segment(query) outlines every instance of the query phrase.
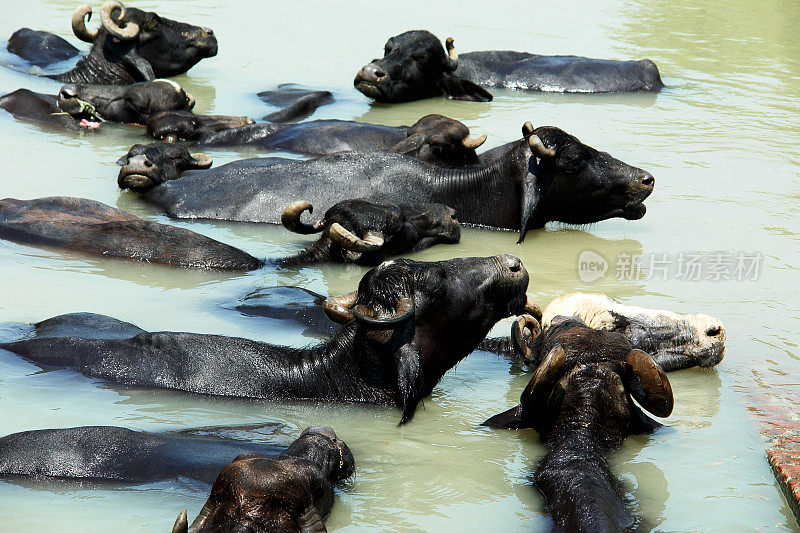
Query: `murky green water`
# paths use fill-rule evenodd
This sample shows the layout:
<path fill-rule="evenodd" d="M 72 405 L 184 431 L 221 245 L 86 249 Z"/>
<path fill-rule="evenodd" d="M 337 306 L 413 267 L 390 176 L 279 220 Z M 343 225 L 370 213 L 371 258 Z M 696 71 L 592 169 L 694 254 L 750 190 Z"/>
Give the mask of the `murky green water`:
<path fill-rule="evenodd" d="M 669 375 L 676 397 L 675 412 L 655 436 L 629 438 L 612 463 L 649 523 L 661 531 L 798 531 L 767 465 L 763 441 L 747 408 L 752 399 L 783 405 L 788 416 L 798 415 L 800 317 L 798 207 L 800 60 L 800 7 L 793 1 L 649 0 L 610 3 L 601 9 L 588 0 L 569 0 L 555 4 L 407 2 L 403 4 L 307 1 L 269 4 L 250 0 L 223 6 L 212 0 L 136 2 L 136 6 L 213 28 L 220 41 L 220 54 L 176 79 L 198 98 L 197 111 L 262 116 L 270 111 L 254 94 L 286 81 L 333 89 L 340 102 L 320 110 L 314 118 L 348 118 L 390 124 L 412 123 L 424 114 L 437 111 L 465 122 L 492 147 L 519 137 L 523 122 L 558 125 L 585 142 L 654 173 L 657 186 L 641 222 L 609 221 L 582 229 L 555 227 L 531 233 L 521 247 L 512 233 L 467 229 L 460 245 L 434 248 L 414 257 L 428 260 L 511 251 L 522 258 L 532 275 L 531 290 L 543 305 L 565 291 L 603 291 L 628 303 L 717 315 L 728 330 L 727 358 L 714 370 L 690 370 Z M 528 378 L 492 355 L 476 352 L 448 373 L 409 426 L 397 428 L 398 411 L 386 408 L 234 400 L 109 385 L 68 370 L 45 372 L 8 353 L 0 354 L 0 434 L 30 429 L 106 423 L 147 430 L 280 421 L 298 430 L 308 425 L 331 425 L 353 450 L 358 468 L 356 479 L 340 492 L 328 525 L 331 530 L 474 531 L 546 530 L 542 501 L 527 479 L 543 451 L 533 431 L 499 432 L 477 427 L 486 417 L 514 405 Z M 244 275 L 183 271 L 0 242 L 0 321 L 37 321 L 64 312 L 93 311 L 131 321 L 146 329 L 220 333 L 301 345 L 310 341 L 275 321 L 243 317 L 226 307 L 254 288 L 285 283 L 331 294 L 352 290 L 365 269 L 327 266 L 279 273 L 263 270 Z M 485 104 L 433 100 L 394 106 L 372 105 L 350 86 L 357 68 L 381 52 L 386 37 L 420 26 L 456 39 L 458 50 L 508 49 L 614 58 L 651 58 L 658 63 L 668 88 L 655 95 L 553 95 L 495 91 L 495 101 Z M 104 135 L 68 135 L 15 121 L 4 113 L 0 115 L 0 197 L 80 196 L 102 201 L 156 221 L 169 221 L 134 195 L 117 191 L 115 160 L 140 138 L 141 130 L 119 127 Z M 41 483 L 0 481 L 2 531 L 57 529 L 61 531 L 168 530 L 181 508 L 197 513 L 209 487 L 187 482 L 107 487 L 61 482 Z M 645 279 L 617 279 L 630 255 L 670 259 L 696 252 L 761 258 L 758 280 L 680 280 L 674 270 Z M 199 222 L 174 222 L 267 258 L 299 249 L 301 238 L 271 226 Z M 31 2 L 2 12 L 0 37 L 24 25 L 68 35 L 74 1 Z M 59 84 L 0 68 L 0 94 L 22 87 L 54 93 Z M 585 284 L 578 276 L 578 256 L 589 249 L 611 263 L 604 279 Z M 209 151 L 218 164 L 253 152 Z M 495 333 L 508 333 L 507 321 Z"/>

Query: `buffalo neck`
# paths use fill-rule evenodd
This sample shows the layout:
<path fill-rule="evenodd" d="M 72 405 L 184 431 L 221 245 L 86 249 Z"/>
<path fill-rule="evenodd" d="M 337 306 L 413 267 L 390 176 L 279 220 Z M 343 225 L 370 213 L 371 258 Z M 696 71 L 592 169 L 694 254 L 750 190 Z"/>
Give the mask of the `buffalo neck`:
<path fill-rule="evenodd" d="M 61 74 L 47 76 L 59 81 L 69 83 L 81 83 L 123 85 L 147 80 L 138 79 L 127 70 L 123 64 L 124 59 L 118 58 L 114 61 L 105 60 L 104 53 L 93 49 L 87 56 L 80 60 L 72 70 Z M 99 42 L 94 48 L 101 47 Z"/>

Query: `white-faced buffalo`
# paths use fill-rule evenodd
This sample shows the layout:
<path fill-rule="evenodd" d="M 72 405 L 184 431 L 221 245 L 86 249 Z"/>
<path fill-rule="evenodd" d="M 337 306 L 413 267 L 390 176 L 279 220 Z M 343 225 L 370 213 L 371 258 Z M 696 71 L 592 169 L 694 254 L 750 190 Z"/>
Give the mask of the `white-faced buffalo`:
<path fill-rule="evenodd" d="M 491 51 L 467 53 L 457 56 L 452 38 L 446 41 L 447 53 L 438 38 L 426 31 L 409 31 L 388 39 L 383 58 L 374 60 L 360 69 L 354 80 L 355 88 L 367 96 L 381 102 L 402 102 L 438 96 L 464 100 L 489 101 L 493 98 L 482 86 L 541 91 L 594 93 L 609 92 L 659 91 L 663 86 L 658 69 L 652 61 L 612 61 L 573 56 L 547 56 L 511 51 Z"/>
<path fill-rule="evenodd" d="M 176 83 L 169 80 L 155 80 L 128 85 L 108 85 L 70 84 L 62 86 L 58 95 L 50 95 L 32 92 L 26 89 L 21 89 L 0 97 L 0 109 L 4 109 L 17 118 L 73 130 L 84 128 L 95 129 L 103 122 L 118 122 L 144 125 L 151 114 L 167 110 L 191 110 L 195 100 Z"/>
<path fill-rule="evenodd" d="M 537 345 L 538 363 L 536 371 L 521 396 L 519 405 L 486 421 L 486 425 L 513 429 L 532 427 L 536 430 L 547 449 L 534 474 L 534 483 L 543 494 L 557 530 L 567 532 L 632 531 L 640 524 L 626 506 L 618 479 L 611 472 L 605 455 L 619 446 L 628 435 L 651 432 L 660 425 L 642 412 L 632 399 L 648 411 L 659 417 L 669 416 L 673 407 L 673 394 L 666 375 L 650 356 L 634 347 L 621 334 L 589 328 L 578 318 L 557 317 L 540 337 Z"/>
<path fill-rule="evenodd" d="M 334 486 L 348 479 L 355 471 L 354 457 L 346 444 L 328 427 L 314 427 L 306 429 L 296 441 L 283 453 L 277 456 L 254 454 L 241 455 L 223 468 L 213 486 L 209 498 L 190 527 L 185 510 L 180 514 L 173 528 L 172 533 L 199 533 L 248 531 L 254 533 L 265 532 L 326 532 L 322 519 L 330 512 L 333 504 Z"/>
<path fill-rule="evenodd" d="M 33 334 L 24 339 L 0 346 L 37 364 L 75 368 L 83 374 L 129 385 L 170 388 L 197 393 L 271 399 L 305 399 L 398 405 L 402 411 L 401 424 L 410 421 L 420 400 L 431 392 L 446 371 L 472 352 L 499 319 L 526 312 L 528 273 L 518 258 L 507 254 L 485 258 L 462 258 L 430 263 L 402 259 L 386 262 L 366 273 L 355 292 L 327 300 L 326 313 L 345 325 L 329 340 L 312 347 L 297 349 L 237 338 L 203 334 L 167 332 L 128 334 L 139 330 L 135 326 L 99 315 L 89 322 L 103 325 L 99 328 L 86 327 L 86 315 L 68 315 L 51 319 L 59 327 L 48 327 L 45 335 Z"/>
<path fill-rule="evenodd" d="M 471 138 L 469 128 L 459 121 L 436 114 L 424 116 L 412 126 L 393 126 L 338 120 L 320 120 L 291 124 L 273 124 L 265 123 L 242 125 L 235 123 L 243 117 L 207 116 L 194 115 L 187 112 L 162 112 L 151 117 L 147 123 L 147 132 L 157 139 L 172 142 L 179 140 L 195 141 L 202 146 L 251 146 L 273 150 L 280 150 L 313 155 L 324 155 L 347 151 L 388 151 L 408 155 L 428 162 L 446 166 L 459 167 L 478 163 L 478 157 L 475 151 L 485 140 L 486 136 Z"/>
<path fill-rule="evenodd" d="M 225 465 L 238 455 L 253 453 L 275 455 L 285 451 L 286 446 L 277 444 L 284 439 L 275 438 L 275 443 L 261 443 L 230 439 L 229 428 L 206 428 L 157 433 L 137 431 L 114 426 L 85 426 L 71 428 L 25 431 L 0 438 L 0 476 L 29 476 L 131 483 L 149 483 L 167 479 L 188 478 L 211 484 Z M 257 426 L 241 428 L 248 432 Z"/>
<path fill-rule="evenodd" d="M 118 0 L 111 0 L 104 3 L 101 9 L 101 27 L 95 30 L 89 30 L 84 23 L 92 16 L 92 8 L 85 4 L 77 7 L 72 17 L 72 30 L 78 38 L 93 45 L 91 51 L 69 72 L 48 76 L 63 82 L 111 84 L 127 84 L 183 74 L 202 59 L 217 55 L 217 40 L 210 29 L 162 18 L 155 13 L 132 8 L 126 9 Z M 8 47 L 24 54 L 26 59 L 31 59 L 38 64 L 45 64 L 49 55 L 45 47 L 48 33 L 23 31 L 14 33 Z M 34 40 L 43 36 L 44 40 L 38 50 Z"/>
<path fill-rule="evenodd" d="M 57 247 L 110 257 L 131 259 L 174 266 L 226 270 L 252 270 L 263 266 L 261 261 L 238 249 L 186 229 L 144 220 L 96 201 L 79 198 L 61 197 L 50 197 L 31 200 L 0 199 L 0 238 L 22 243 Z"/>
<path fill-rule="evenodd" d="M 326 209 L 347 197 L 359 197 L 379 203 L 442 203 L 454 208 L 462 222 L 520 231 L 520 243 L 528 229 L 543 227 L 549 220 L 583 225 L 618 216 L 631 220 L 642 218 L 646 211 L 643 202 L 653 191 L 655 181 L 652 175 L 588 146 L 556 127 L 547 126 L 534 129 L 529 122 L 522 126 L 523 139 L 493 149 L 481 155 L 479 163 L 462 168 L 444 168 L 401 154 L 382 152 L 343 152 L 305 161 L 276 158 L 261 158 L 235 161 L 212 170 L 182 174 L 181 164 L 188 156 L 160 154 L 157 149 L 137 145 L 120 160 L 119 186 L 145 193 L 145 198 L 164 209 L 171 217 L 277 223 L 284 207 L 298 198 L 304 198 L 318 208 Z M 147 151 L 134 165 L 125 162 Z"/>
<path fill-rule="evenodd" d="M 397 205 L 380 205 L 360 199 L 340 201 L 326 211 L 323 217 L 312 224 L 304 223 L 299 219 L 304 211 L 312 212 L 313 208 L 309 202 L 299 201 L 290 204 L 282 214 L 283 225 L 293 232 L 303 234 L 321 233 L 320 238 L 301 253 L 278 261 L 280 266 L 291 266 L 322 262 L 352 262 L 364 265 L 376 265 L 382 262 L 386 255 L 398 255 L 412 251 L 424 250 L 437 244 L 457 244 L 460 239 L 460 227 L 453 209 L 441 204 Z"/>

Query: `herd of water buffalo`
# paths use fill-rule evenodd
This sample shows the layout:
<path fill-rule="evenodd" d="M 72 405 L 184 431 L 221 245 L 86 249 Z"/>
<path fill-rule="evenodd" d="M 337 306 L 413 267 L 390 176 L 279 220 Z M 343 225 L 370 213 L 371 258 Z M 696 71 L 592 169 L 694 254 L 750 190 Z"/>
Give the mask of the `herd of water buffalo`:
<path fill-rule="evenodd" d="M 297 255 L 266 261 L 187 229 L 147 221 L 87 198 L 0 199 L 0 238 L 179 267 L 231 270 L 296 267 L 325 261 L 370 266 L 354 292 L 326 298 L 297 287 L 278 299 L 297 298 L 290 314 L 267 296 L 259 309 L 329 333 L 315 346 L 299 349 L 239 338 L 198 333 L 150 332 L 107 316 L 84 313 L 62 315 L 35 324 L 21 337 L 0 346 L 43 367 L 71 367 L 85 375 L 123 384 L 235 397 L 372 403 L 399 407 L 401 425 L 411 421 L 419 402 L 431 392 L 445 373 L 476 349 L 495 352 L 532 373 L 518 406 L 489 418 L 484 424 L 496 428 L 535 428 L 547 450 L 533 476 L 558 531 L 628 531 L 641 527 L 605 457 L 630 434 L 651 432 L 661 425 L 643 412 L 666 418 L 673 409 L 673 393 L 665 372 L 719 364 L 725 352 L 725 332 L 720 321 L 704 314 L 687 315 L 623 305 L 601 294 L 563 294 L 542 311 L 526 292 L 530 278 L 524 264 L 511 254 L 430 262 L 386 258 L 461 240 L 460 223 L 517 231 L 520 238 L 551 221 L 582 225 L 616 217 L 635 220 L 645 216 L 644 200 L 655 190 L 653 175 L 589 146 L 557 127 L 521 124 L 521 138 L 477 154 L 487 136 L 473 137 L 465 124 L 441 115 L 426 115 L 411 126 L 394 127 L 341 120 L 295 121 L 334 101 L 331 92 L 286 85 L 258 96 L 281 109 L 259 121 L 246 116 L 194 115 L 195 100 L 175 82 L 159 78 L 177 75 L 218 52 L 213 30 L 171 20 L 112 1 L 102 4 L 98 29 L 86 28 L 92 7 L 80 5 L 71 17 L 74 34 L 92 47 L 72 70 L 49 77 L 67 83 L 54 95 L 19 89 L 0 98 L 0 107 L 19 119 L 101 135 L 107 122 L 141 125 L 153 142 L 138 143 L 119 159 L 117 183 L 176 218 L 274 223 L 300 234 L 319 234 L 319 239 Z M 333 506 L 334 486 L 355 472 L 354 455 L 330 428 L 307 428 L 288 448 L 179 433 L 145 433 L 117 427 L 82 427 L 29 431 L 0 438 L 0 474 L 101 479 L 138 483 L 181 476 L 214 483 L 207 502 L 191 525 L 183 511 L 172 531 L 325 531 L 323 519 Z M 442 96 L 473 101 L 491 101 L 490 87 L 569 92 L 657 91 L 664 85 L 653 61 L 616 61 L 504 51 L 457 53 L 452 38 L 443 43 L 428 31 L 411 31 L 389 38 L 383 54 L 358 70 L 353 84 L 365 96 L 385 103 Z M 81 54 L 78 49 L 53 34 L 21 28 L 10 37 L 7 50 L 36 66 L 48 66 Z M 240 160 L 214 168 L 212 158 L 187 147 L 237 145 L 314 155 L 306 160 L 266 157 Z M 497 321 L 516 316 L 508 338 L 485 338 Z"/>

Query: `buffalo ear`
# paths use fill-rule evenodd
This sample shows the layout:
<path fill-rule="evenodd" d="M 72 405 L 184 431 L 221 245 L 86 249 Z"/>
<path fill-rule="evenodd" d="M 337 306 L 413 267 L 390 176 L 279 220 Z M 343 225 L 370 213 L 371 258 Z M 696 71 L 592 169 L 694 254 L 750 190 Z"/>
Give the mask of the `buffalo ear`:
<path fill-rule="evenodd" d="M 481 425 L 494 428 L 503 429 L 521 429 L 525 427 L 523 424 L 521 417 L 522 406 L 517 404 L 517 406 L 506 411 L 493 416 L 481 424 Z"/>
<path fill-rule="evenodd" d="M 320 516 L 318 511 L 315 505 L 311 504 L 298 519 L 301 533 L 326 533 L 327 531 L 326 527 Z"/>
<path fill-rule="evenodd" d="M 402 410 L 402 417 L 399 425 L 403 425 L 408 422 L 413 418 L 420 396 L 419 390 L 420 370 L 420 356 L 416 349 L 405 343 L 395 354 L 396 362 L 398 402 Z"/>
<path fill-rule="evenodd" d="M 528 170 L 522 184 L 521 205 L 520 235 L 517 244 L 522 243 L 528 230 L 534 227 L 536 211 L 542 196 L 542 190 L 538 179 L 539 167 L 535 157 L 530 157 L 528 165 Z"/>
<path fill-rule="evenodd" d="M 626 356 L 626 370 L 624 378 L 624 382 L 627 390 L 640 405 L 649 412 L 662 418 L 670 415 L 674 405 L 674 399 L 670 383 L 665 373 L 650 355 L 638 349 L 633 349 Z"/>
<path fill-rule="evenodd" d="M 458 100 L 482 102 L 488 102 L 492 101 L 493 97 L 487 90 L 472 82 L 463 78 L 457 77 L 450 75 L 444 75 L 441 82 L 441 89 L 448 98 Z"/>

